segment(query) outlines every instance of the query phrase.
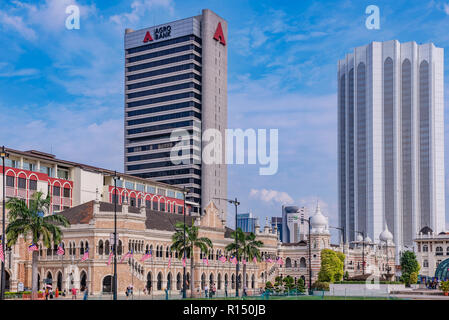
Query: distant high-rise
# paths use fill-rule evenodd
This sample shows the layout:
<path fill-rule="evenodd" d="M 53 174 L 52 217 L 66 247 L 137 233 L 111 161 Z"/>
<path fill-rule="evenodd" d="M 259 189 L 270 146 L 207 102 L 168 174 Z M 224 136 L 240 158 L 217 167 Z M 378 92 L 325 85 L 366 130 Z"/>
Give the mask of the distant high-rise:
<path fill-rule="evenodd" d="M 186 200 L 193 204 L 193 212 L 200 213 L 213 199 L 224 219 L 227 211 L 227 202 L 216 198 L 227 198 L 227 167 L 225 163 L 226 155 L 223 147 L 221 163 L 206 164 L 202 159 L 203 144 L 214 142 L 216 146 L 224 146 L 219 136 L 224 140 L 227 123 L 227 22 L 209 9 L 204 9 L 200 15 L 139 30 L 126 29 L 125 36 L 125 173 L 158 181 L 177 186 L 191 188 Z M 190 136 L 182 147 L 183 160 L 180 164 L 171 161 L 171 149 L 180 143 L 170 139 L 172 131 L 183 128 Z M 202 135 L 206 130 L 214 136 L 207 136 L 208 141 L 202 142 Z"/>
<path fill-rule="evenodd" d="M 283 237 L 282 228 L 282 217 L 271 217 L 271 226 L 272 230 L 275 230 L 277 227 L 277 232 L 279 240 L 282 241 L 282 235 Z"/>
<path fill-rule="evenodd" d="M 250 232 L 255 233 L 256 228 L 256 224 L 257 218 L 253 217 L 252 213 L 250 212 L 248 213 L 239 213 L 237 216 L 237 227 L 242 229 L 243 232 Z"/>
<path fill-rule="evenodd" d="M 346 230 L 346 237 L 350 242 L 356 238 L 356 231 L 364 231 L 373 240 L 378 241 L 385 222 L 393 233 L 397 251 L 412 247 L 414 237 L 425 225 L 438 232 L 445 228 L 444 109 L 444 49 L 435 47 L 432 43 L 419 45 L 414 42 L 402 43 L 395 41 L 375 42 L 357 48 L 338 63 L 338 102 L 339 222 Z"/>
<path fill-rule="evenodd" d="M 282 205 L 282 236 L 281 241 L 284 243 L 295 243 L 305 239 L 306 230 L 308 230 L 307 223 L 300 219 L 307 219 L 308 217 L 307 209 L 304 207 L 290 206 L 286 206 Z"/>

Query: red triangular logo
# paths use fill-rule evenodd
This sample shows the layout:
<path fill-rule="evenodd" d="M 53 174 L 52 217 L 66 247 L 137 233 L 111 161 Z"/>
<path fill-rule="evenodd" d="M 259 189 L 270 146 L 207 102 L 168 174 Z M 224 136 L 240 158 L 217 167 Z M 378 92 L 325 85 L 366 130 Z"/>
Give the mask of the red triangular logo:
<path fill-rule="evenodd" d="M 145 43 L 151 41 L 153 41 L 153 37 L 152 39 L 150 32 L 148 30 L 143 41 Z"/>
<path fill-rule="evenodd" d="M 220 41 L 221 44 L 226 45 L 226 43 L 222 28 L 221 23 L 222 22 L 219 22 L 213 38 L 218 41 Z"/>

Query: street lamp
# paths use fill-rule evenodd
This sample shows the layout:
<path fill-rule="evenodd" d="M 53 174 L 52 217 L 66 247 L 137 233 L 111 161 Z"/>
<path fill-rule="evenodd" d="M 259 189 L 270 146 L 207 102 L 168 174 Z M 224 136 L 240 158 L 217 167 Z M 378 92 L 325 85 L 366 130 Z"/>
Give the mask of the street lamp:
<path fill-rule="evenodd" d="M 114 240 L 113 244 L 114 260 L 114 273 L 113 282 L 114 280 L 113 287 L 113 300 L 117 300 L 117 190 L 116 183 L 118 176 L 117 178 L 117 173 L 118 172 L 114 171 L 114 177 L 113 175 L 114 183 L 114 191 L 113 195 L 114 203 Z"/>
<path fill-rule="evenodd" d="M 238 291 L 239 283 L 239 276 L 238 278 L 239 272 L 239 262 L 238 251 L 237 230 L 237 219 L 238 217 L 237 212 L 237 208 L 240 203 L 236 197 L 234 200 L 222 198 L 213 198 L 215 199 L 227 201 L 228 203 L 236 205 L 235 206 L 235 236 L 236 256 L 237 261 L 236 268 L 236 297 L 239 297 L 239 289 Z"/>
<path fill-rule="evenodd" d="M 0 154 L 1 159 L 2 157 L 3 179 L 3 196 L 2 217 L 2 234 L 1 238 L 2 252 L 5 253 L 5 248 L 6 248 L 5 244 L 6 240 L 5 231 L 5 180 L 5 158 L 9 157 L 9 154 L 5 152 L 5 148 L 3 145 Z M 2 261 L 1 268 L 1 283 L 0 296 L 0 300 L 4 300 L 5 286 L 5 263 L 6 262 Z"/>
<path fill-rule="evenodd" d="M 308 253 L 309 259 L 308 259 L 309 261 L 308 263 L 309 267 L 309 296 L 311 293 L 312 287 L 311 280 L 312 282 L 312 278 L 311 259 L 311 228 L 310 219 L 302 218 L 301 219 L 302 222 L 306 221 L 308 224 L 308 247 L 309 255 Z"/>
<path fill-rule="evenodd" d="M 362 273 L 364 276 L 365 272 L 365 260 L 364 256 L 365 246 L 365 232 L 363 231 L 355 231 L 356 233 L 361 234 L 363 239 L 362 240 Z"/>
<path fill-rule="evenodd" d="M 183 197 L 184 201 L 183 203 L 184 223 L 183 238 L 184 244 L 183 257 L 183 261 L 185 261 L 186 257 L 186 246 L 185 248 L 186 242 L 186 196 L 189 192 L 190 190 L 184 186 L 183 191 Z M 182 296 L 184 300 L 186 297 L 186 266 L 187 265 L 183 264 L 183 291 Z"/>

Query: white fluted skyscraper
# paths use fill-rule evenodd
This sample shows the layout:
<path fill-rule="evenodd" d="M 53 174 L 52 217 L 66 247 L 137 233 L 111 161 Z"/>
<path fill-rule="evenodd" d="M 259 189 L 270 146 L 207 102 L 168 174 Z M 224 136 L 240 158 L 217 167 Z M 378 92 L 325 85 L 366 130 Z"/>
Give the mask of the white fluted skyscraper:
<path fill-rule="evenodd" d="M 351 241 L 355 239 L 357 231 L 365 231 L 366 235 L 377 241 L 384 228 L 384 219 L 393 235 L 397 251 L 413 246 L 413 239 L 422 227 L 428 226 L 438 233 L 445 228 L 444 139 L 444 49 L 435 47 L 432 43 L 420 45 L 414 42 L 402 43 L 394 40 L 385 42 L 374 42 L 358 48 L 338 62 L 338 117 L 339 191 L 339 213 L 340 225 L 345 227 L 347 239 Z"/>

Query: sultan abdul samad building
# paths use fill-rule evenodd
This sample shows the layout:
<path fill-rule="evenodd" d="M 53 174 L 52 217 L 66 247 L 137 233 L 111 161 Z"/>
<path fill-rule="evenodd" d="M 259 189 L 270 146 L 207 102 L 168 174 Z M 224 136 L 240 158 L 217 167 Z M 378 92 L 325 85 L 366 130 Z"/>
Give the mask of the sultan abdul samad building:
<path fill-rule="evenodd" d="M 153 295 L 163 294 L 166 287 L 174 294 L 178 294 L 182 286 L 182 261 L 174 254 L 170 259 L 169 249 L 176 222 L 183 221 L 183 195 L 181 189 L 165 184 L 124 174 L 118 173 L 117 188 L 114 189 L 113 171 L 58 159 L 52 155 L 36 151 L 22 151 L 7 149 L 9 156 L 6 162 L 6 198 L 19 197 L 28 203 L 34 192 L 41 191 L 52 199 L 48 214 L 60 213 L 67 217 L 72 226 L 64 229 L 62 243 L 66 253 L 61 256 L 57 255 L 57 243 L 48 249 L 39 244 L 38 279 L 40 288 L 49 283 L 61 290 L 88 286 L 90 294 L 110 294 L 114 264 L 108 265 L 114 222 L 114 194 L 117 195 L 118 269 L 118 292 L 123 293 L 129 284 L 133 284 L 136 293 L 150 287 Z M 211 202 L 202 216 L 192 213 L 187 205 L 186 220 L 189 225 L 193 223 L 199 227 L 199 236 L 211 238 L 214 248 L 206 255 L 195 252 L 194 284 L 198 291 L 208 283 L 215 283 L 219 294 L 224 294 L 225 285 L 229 291 L 236 287 L 235 264 L 218 260 L 221 255 L 227 256 L 224 248 L 232 242 L 231 229 L 226 226 L 226 221 L 221 219 L 217 207 Z M 277 230 L 270 227 L 268 223 L 262 229 L 258 225 L 256 229 L 257 239 L 265 244 L 261 249 L 264 261 L 270 257 L 274 262 L 247 262 L 247 287 L 250 291 L 257 292 L 278 275 L 290 275 L 296 279 L 302 278 L 308 282 L 308 239 L 292 244 L 282 244 L 277 237 Z M 310 239 L 311 249 L 312 281 L 316 280 L 320 266 L 320 252 L 324 248 L 342 251 L 346 254 L 345 268 L 352 275 L 362 274 L 362 238 L 350 245 L 331 245 L 327 219 L 322 215 L 318 205 L 316 212 L 311 218 L 312 231 Z M 26 288 L 31 288 L 31 254 L 27 249 L 30 244 L 22 239 L 6 252 L 6 291 L 16 291 L 21 283 Z M 385 248 L 365 239 L 364 253 L 367 273 L 385 273 L 387 260 L 390 268 L 394 268 L 394 244 L 389 242 L 388 250 L 389 260 Z M 133 258 L 121 262 L 121 258 L 132 249 L 134 253 Z M 152 251 L 152 257 L 141 263 L 143 254 Z M 87 249 L 89 253 L 89 259 L 80 261 Z M 187 264 L 188 280 L 191 281 L 189 258 Z M 284 262 L 283 266 L 274 261 L 280 256 Z M 203 264 L 203 257 L 208 257 L 209 265 Z"/>

